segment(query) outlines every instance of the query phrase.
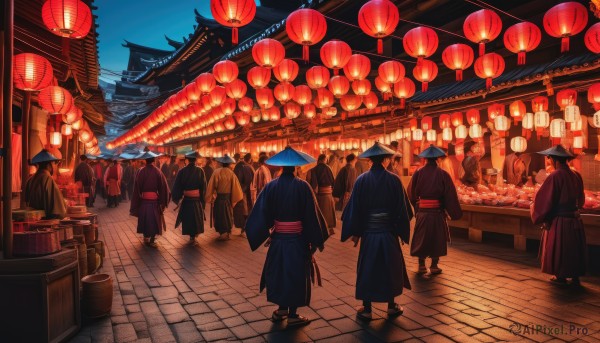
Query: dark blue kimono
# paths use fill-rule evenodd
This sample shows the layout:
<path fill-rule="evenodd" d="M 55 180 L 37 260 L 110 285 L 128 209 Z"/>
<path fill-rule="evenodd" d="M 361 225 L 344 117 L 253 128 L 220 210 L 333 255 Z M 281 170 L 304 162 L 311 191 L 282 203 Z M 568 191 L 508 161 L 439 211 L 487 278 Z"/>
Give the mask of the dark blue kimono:
<path fill-rule="evenodd" d="M 204 172 L 201 168 L 190 163 L 178 172 L 173 185 L 172 194 L 172 200 L 179 205 L 179 211 L 176 219 L 175 228 L 182 224 L 182 234 L 194 236 L 204 232 L 204 219 L 205 195 L 207 186 Z M 199 197 L 188 197 L 184 196 L 184 191 L 199 190 Z"/>
<path fill-rule="evenodd" d="M 408 243 L 410 234 L 410 223 L 413 213 L 405 191 L 398 176 L 384 169 L 382 164 L 374 165 L 371 170 L 359 176 L 356 181 L 349 201 L 344 210 L 342 217 L 343 224 L 341 240 L 345 241 L 352 236 L 361 236 L 357 270 L 356 299 L 375 302 L 385 302 L 392 301 L 395 296 L 402 294 L 403 288 L 411 289 L 398 236 L 403 242 Z"/>
<path fill-rule="evenodd" d="M 246 234 L 252 250 L 256 250 L 271 235 L 271 241 L 262 274 L 260 290 L 267 289 L 267 300 L 284 307 L 300 307 L 309 305 L 311 293 L 311 283 L 312 253 L 317 249 L 322 250 L 328 234 L 325 222 L 317 207 L 314 195 L 308 183 L 296 177 L 291 173 L 285 171 L 280 177 L 268 183 L 259 195 L 247 221 L 246 228 Z M 296 234 L 270 233 L 270 229 L 274 226 L 275 221 L 284 222 L 302 221 L 302 233 Z"/>

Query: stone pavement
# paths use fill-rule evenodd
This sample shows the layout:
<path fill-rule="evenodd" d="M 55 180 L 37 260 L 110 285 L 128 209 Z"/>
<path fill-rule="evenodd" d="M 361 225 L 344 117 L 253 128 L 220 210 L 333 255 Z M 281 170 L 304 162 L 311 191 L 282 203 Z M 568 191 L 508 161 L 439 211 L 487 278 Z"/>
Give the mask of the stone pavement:
<path fill-rule="evenodd" d="M 276 306 L 266 301 L 266 295 L 258 292 L 260 276 L 267 248 L 251 252 L 247 240 L 236 235 L 228 242 L 216 242 L 217 233 L 206 224 L 206 233 L 199 238 L 200 246 L 193 247 L 186 244 L 188 237 L 173 229 L 175 214 L 170 208 L 165 212 L 168 230 L 158 241 L 159 249 L 142 246 L 142 236 L 135 233 L 136 219 L 128 216 L 129 202 L 124 202 L 117 209 L 95 208 L 100 218 L 100 239 L 106 243 L 108 254 L 101 272 L 111 274 L 114 280 L 114 299 L 110 318 L 93 321 L 85 320 L 82 330 L 71 342 L 192 342 L 234 341 L 255 342 L 392 342 L 401 341 L 416 342 L 571 341 L 596 342 L 600 340 L 600 277 L 584 277 L 582 289 L 558 288 L 547 283 L 548 277 L 540 272 L 535 254 L 518 252 L 506 248 L 455 239 L 449 250 L 449 256 L 440 260 L 444 273 L 436 276 L 416 276 L 416 259 L 409 256 L 408 246 L 403 246 L 413 290 L 395 299 L 406 309 L 403 316 L 390 320 L 385 317 L 385 304 L 374 305 L 374 320 L 366 324 L 356 318 L 355 308 L 361 304 L 354 297 L 358 248 L 353 248 L 352 242 L 340 243 L 338 233 L 327 241 L 325 251 L 316 255 L 322 273 L 323 287 L 313 287 L 313 295 L 310 308 L 299 308 L 299 313 L 312 319 L 312 324 L 302 328 L 286 330 L 284 324 L 274 323 L 268 319 Z"/>

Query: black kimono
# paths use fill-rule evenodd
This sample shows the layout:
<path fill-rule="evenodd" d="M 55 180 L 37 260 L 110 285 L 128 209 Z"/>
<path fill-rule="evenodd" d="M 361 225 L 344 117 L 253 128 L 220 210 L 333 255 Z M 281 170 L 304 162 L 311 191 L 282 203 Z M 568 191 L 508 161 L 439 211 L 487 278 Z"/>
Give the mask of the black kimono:
<path fill-rule="evenodd" d="M 312 253 L 317 249 L 322 250 L 328 234 L 325 222 L 317 208 L 316 202 L 312 191 L 308 183 L 296 177 L 291 173 L 285 172 L 278 178 L 268 183 L 259 195 L 246 224 L 246 233 L 252 250 L 256 250 L 271 235 L 271 241 L 262 273 L 260 291 L 267 287 L 267 300 L 284 307 L 300 307 L 309 305 L 311 293 L 311 261 Z M 283 233 L 275 231 L 270 235 L 270 230 L 278 223 L 301 222 L 301 233 Z"/>
<path fill-rule="evenodd" d="M 255 171 L 250 165 L 242 161 L 237 163 L 234 169 L 234 172 L 238 179 L 243 193 L 243 200 L 237 203 L 234 208 L 234 226 L 244 229 L 246 224 L 246 220 L 249 212 L 252 208 L 252 203 L 251 186 L 254 176 Z"/>
<path fill-rule="evenodd" d="M 341 240 L 345 241 L 352 236 L 361 236 L 357 270 L 356 298 L 364 301 L 381 302 L 391 302 L 395 296 L 402 294 L 404 288 L 411 289 L 398 236 L 403 242 L 408 243 L 410 234 L 410 221 L 413 215 L 406 193 L 398 176 L 385 170 L 381 164 L 376 164 L 367 172 L 359 176 L 356 181 L 349 201 L 344 210 L 342 217 L 343 222 Z"/>
<path fill-rule="evenodd" d="M 190 163 L 179 171 L 176 176 L 173 186 L 172 193 L 172 198 L 175 203 L 181 202 L 175 225 L 176 229 L 182 223 L 182 234 L 193 236 L 204 232 L 204 215 L 206 188 L 206 181 L 204 173 L 202 169 Z M 189 193 L 193 193 L 197 191 L 198 195 Z"/>

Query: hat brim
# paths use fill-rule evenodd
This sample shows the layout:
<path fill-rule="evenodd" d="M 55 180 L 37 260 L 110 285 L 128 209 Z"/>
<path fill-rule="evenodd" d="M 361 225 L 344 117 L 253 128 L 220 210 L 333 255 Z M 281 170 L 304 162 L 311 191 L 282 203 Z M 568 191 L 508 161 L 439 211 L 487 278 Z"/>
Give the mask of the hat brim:
<path fill-rule="evenodd" d="M 292 167 L 301 166 L 312 163 L 317 161 L 313 157 L 303 152 L 294 149 L 290 147 L 286 147 L 286 148 L 265 161 L 265 163 L 272 166 L 285 167 Z"/>
<path fill-rule="evenodd" d="M 558 145 L 542 151 L 536 152 L 539 154 L 546 156 L 551 156 L 572 159 L 576 157 L 560 145 Z"/>

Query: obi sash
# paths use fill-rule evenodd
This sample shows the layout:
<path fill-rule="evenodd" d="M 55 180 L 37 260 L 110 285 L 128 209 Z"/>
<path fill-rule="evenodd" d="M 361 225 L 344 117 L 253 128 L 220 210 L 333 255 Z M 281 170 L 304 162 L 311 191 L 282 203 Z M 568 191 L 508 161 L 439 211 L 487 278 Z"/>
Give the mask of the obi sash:
<path fill-rule="evenodd" d="M 419 208 L 428 209 L 439 209 L 441 204 L 439 200 L 435 199 L 420 199 L 418 204 Z"/>
<path fill-rule="evenodd" d="M 333 192 L 333 187 L 331 186 L 319 186 L 317 190 L 317 194 L 332 194 Z"/>
<path fill-rule="evenodd" d="M 385 231 L 390 230 L 391 217 L 389 213 L 372 213 L 368 215 L 367 226 L 367 230 L 376 231 L 383 230 Z"/>
<path fill-rule="evenodd" d="M 199 198 L 200 196 L 200 191 L 196 189 L 197 190 L 186 190 L 183 192 L 184 196 L 184 197 L 189 198 Z"/>
<path fill-rule="evenodd" d="M 155 192 L 142 192 L 141 195 L 141 199 L 146 200 L 158 200 L 158 194 Z"/>
<path fill-rule="evenodd" d="M 300 234 L 302 231 L 302 221 L 286 222 L 274 221 L 274 233 L 291 234 Z"/>

